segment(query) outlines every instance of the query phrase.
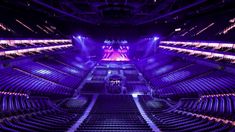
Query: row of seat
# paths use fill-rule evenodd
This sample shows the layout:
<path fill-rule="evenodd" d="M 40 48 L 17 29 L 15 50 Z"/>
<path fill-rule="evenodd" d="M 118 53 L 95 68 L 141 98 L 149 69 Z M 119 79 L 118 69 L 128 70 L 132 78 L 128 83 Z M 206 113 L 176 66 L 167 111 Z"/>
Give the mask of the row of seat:
<path fill-rule="evenodd" d="M 74 93 L 75 88 L 78 86 L 80 79 L 84 78 L 85 74 L 82 76 L 74 76 L 70 74 L 63 73 L 58 70 L 45 66 L 39 64 L 35 62 L 30 61 L 20 64 L 14 64 L 23 67 L 28 67 L 32 72 L 27 72 L 21 69 L 15 67 L 11 68 L 12 67 L 1 69 L 0 72 L 1 76 L 0 77 L 0 112 L 1 110 L 0 118 L 4 118 L 6 117 L 10 118 L 21 115 L 23 116 L 33 112 L 39 112 L 47 110 L 52 108 L 53 106 L 50 100 L 65 99 L 63 98 L 71 97 Z M 73 68 L 77 70 L 77 71 L 82 70 L 78 67 L 74 66 L 68 62 L 65 63 L 61 58 L 60 63 L 60 67 L 69 68 Z M 84 64 L 83 60 L 79 62 L 82 66 Z M 64 84 L 61 83 L 61 79 L 65 79 Z M 73 62 L 77 62 L 79 61 L 74 60 Z M 92 68 L 90 67 L 86 67 L 87 69 Z M 66 58 L 66 55 L 63 57 Z"/>
<path fill-rule="evenodd" d="M 1 121 L 0 124 L 0 129 L 4 131 L 18 132 L 19 131 L 31 132 L 48 131 L 61 131 L 61 132 L 65 131 L 73 125 L 73 124 L 81 115 L 74 113 L 69 113 L 61 110 L 51 109 L 52 110 L 41 111 L 27 115 L 15 117 L 8 118 Z"/>
<path fill-rule="evenodd" d="M 106 76 L 108 74 L 108 70 L 104 69 L 96 68 L 96 69 L 92 74 L 92 75 L 97 76 Z"/>
<path fill-rule="evenodd" d="M 66 73 L 59 72 L 51 68 L 49 68 L 34 62 L 27 62 L 27 64 L 17 65 L 14 66 L 24 71 L 37 76 L 41 77 L 59 84 L 64 85 L 68 87 L 74 88 L 78 87 L 80 79 L 77 77 L 71 76 L 68 74 L 64 74 Z"/>
<path fill-rule="evenodd" d="M 0 60 L 6 61 L 7 60 L 15 59 L 20 58 L 18 59 L 23 58 L 25 58 L 29 56 L 38 56 L 48 54 L 59 52 L 60 52 L 71 49 L 71 46 L 67 46 L 63 47 L 59 47 L 51 49 L 45 49 L 38 51 L 37 52 L 36 47 L 34 51 L 20 52 L 15 52 L 14 50 L 14 53 L 6 54 L 5 53 L 1 55 L 0 56 Z"/>
<path fill-rule="evenodd" d="M 40 110 L 44 110 L 48 109 L 52 107 L 52 104 L 48 98 L 27 98 L 24 96 L 6 95 L 1 95 L 0 98 L 0 109 L 1 113 L 0 118 L 7 117 L 15 115 L 24 114 L 24 113 L 40 111 Z"/>
<path fill-rule="evenodd" d="M 174 61 L 174 59 L 168 56 L 161 54 L 162 55 L 158 54 L 157 55 L 142 59 L 136 62 L 136 65 L 139 70 L 143 73 L 148 72 L 146 71 L 151 71 L 151 70 L 162 66 Z"/>
<path fill-rule="evenodd" d="M 234 120 L 235 118 L 234 114 L 235 112 L 235 96 L 222 96 L 216 97 L 216 96 L 214 97 L 203 98 L 200 100 L 195 100 L 187 99 L 181 100 L 182 105 L 178 108 L 181 110 L 188 111 L 201 114 L 205 114 L 211 116 L 223 118 Z"/>
<path fill-rule="evenodd" d="M 61 45 L 71 44 L 71 42 L 60 42 L 54 43 L 50 42 L 48 43 L 34 43 L 36 44 L 30 43 L 17 43 L 13 45 L 3 44 L 0 45 L 0 50 L 7 50 L 12 49 L 25 48 L 40 47 L 52 46 Z"/>
<path fill-rule="evenodd" d="M 185 113 L 175 110 L 175 106 L 170 106 L 162 101 L 160 101 L 149 96 L 138 96 L 138 98 L 143 108 L 148 116 L 157 126 L 161 131 L 178 131 L 182 132 L 193 131 L 199 131 L 197 132 L 206 131 L 231 131 L 231 132 L 235 130 L 235 127 L 230 124 L 226 124 L 222 122 L 218 122 L 213 120 L 209 120 L 205 118 L 198 117 L 188 113 Z M 153 103 L 151 103 L 152 105 L 150 105 L 149 101 L 153 102 L 153 100 L 155 103 L 155 108 L 154 106 L 153 108 Z"/>
<path fill-rule="evenodd" d="M 13 105 L 20 105 L 21 111 L 26 110 L 26 112 L 17 115 L 17 114 L 11 116 L 7 118 L 2 118 L 0 121 L 0 130 L 3 131 L 9 131 L 14 132 L 18 131 L 33 132 L 50 131 L 54 131 L 63 132 L 68 130 L 82 115 L 90 103 L 91 101 L 91 97 L 93 96 L 79 95 L 81 96 L 77 97 L 78 101 L 82 99 L 84 100 L 79 102 L 81 103 L 78 106 L 77 102 L 69 101 L 69 107 L 65 107 L 68 102 L 64 101 L 59 105 L 57 105 L 46 98 L 44 100 L 40 97 L 35 97 L 31 99 L 24 100 L 18 101 L 16 100 L 10 103 Z M 17 106 L 13 106 L 14 108 L 12 109 L 16 109 Z M 8 101 L 2 100 L 6 102 Z"/>
<path fill-rule="evenodd" d="M 145 83 L 140 84 L 142 83 L 138 84 L 127 83 L 125 86 L 127 87 L 125 87 L 126 89 L 126 93 L 130 94 L 135 93 L 148 93 L 149 91 L 149 90 Z"/>
<path fill-rule="evenodd" d="M 79 51 L 73 50 L 65 54 L 56 54 L 55 56 L 51 56 L 50 58 L 64 65 L 69 66 L 75 67 L 76 69 L 81 70 L 89 71 L 92 67 L 94 67 L 96 63 L 92 61 L 88 60 L 80 55 L 76 53 L 80 52 Z"/>
<path fill-rule="evenodd" d="M 170 52 L 171 54 L 175 54 L 181 56 L 189 57 L 190 56 L 194 56 L 190 58 L 193 58 L 198 60 L 202 60 L 206 61 L 211 62 L 222 65 L 226 64 L 231 65 L 234 63 L 234 59 L 232 54 L 230 53 L 220 52 L 216 51 L 210 51 L 206 50 L 202 51 L 202 49 L 187 49 L 175 47 L 163 46 L 162 44 L 159 49 L 163 52 Z M 234 49 L 226 49 L 227 52 L 235 51 L 234 50 Z"/>
<path fill-rule="evenodd" d="M 55 95 L 55 94 L 59 96 L 66 96 L 64 97 L 71 95 L 71 94 L 73 90 L 72 88 L 65 87 L 61 85 L 58 85 L 49 81 L 48 81 L 25 74 L 17 70 L 16 70 L 9 68 L 8 69 L 0 70 L 1 75 L 0 78 L 1 83 L 0 88 L 1 91 L 7 91 L 16 92 L 25 93 L 29 95 L 39 95 L 48 96 Z"/>
<path fill-rule="evenodd" d="M 138 110 L 132 97 L 127 95 L 99 95 L 97 100 L 88 117 L 83 121 L 81 125 L 78 129 L 77 131 L 82 132 L 86 132 L 90 131 L 95 132 L 106 132 L 111 131 L 115 132 L 119 131 L 132 132 L 148 132 L 152 131 L 138 111 Z"/>
<path fill-rule="evenodd" d="M 175 61 L 168 64 L 164 65 L 163 65 L 160 67 L 155 68 L 147 72 L 145 72 L 145 77 L 146 75 L 148 79 L 151 79 L 162 75 L 175 70 L 179 69 L 183 67 L 185 67 L 191 64 L 183 61 Z"/>
<path fill-rule="evenodd" d="M 124 74 L 125 77 L 127 81 L 140 81 L 139 76 L 138 74 Z"/>
<path fill-rule="evenodd" d="M 212 70 L 214 69 L 204 66 L 202 66 L 197 64 L 193 64 L 186 67 L 180 68 L 172 72 L 169 72 L 161 76 L 159 76 L 155 78 L 151 79 L 151 81 L 150 81 L 154 86 L 157 89 L 165 87 L 179 82 L 185 80 L 195 77 L 201 74 L 203 74 Z M 197 68 L 200 67 L 202 68 Z"/>
<path fill-rule="evenodd" d="M 200 132 L 205 131 L 234 131 L 234 127 L 230 125 L 226 124 L 221 123 L 223 122 L 219 122 L 211 121 L 206 119 L 200 118 L 193 116 L 185 114 L 174 112 L 165 112 L 161 113 L 158 113 L 153 115 L 152 119 L 161 131 L 180 131 L 185 132 L 192 131 L 196 131 Z"/>
<path fill-rule="evenodd" d="M 86 82 L 80 92 L 83 93 L 104 93 L 105 89 L 105 83 L 103 82 Z"/>
<path fill-rule="evenodd" d="M 93 78 L 90 80 L 95 81 L 99 81 L 104 82 L 106 77 L 107 76 L 102 76 L 96 75 L 91 77 Z"/>
<path fill-rule="evenodd" d="M 36 61 L 47 66 L 63 72 L 77 77 L 84 77 L 82 76 L 86 75 L 87 71 L 88 70 L 86 70 L 72 66 L 68 65 L 65 65 L 53 59 L 46 58 L 40 59 L 39 59 Z M 83 63 L 79 63 L 82 65 L 83 65 Z"/>
<path fill-rule="evenodd" d="M 177 83 L 164 88 L 160 89 L 157 90 L 157 93 L 160 93 L 161 97 L 179 96 L 196 95 L 207 95 L 211 94 L 228 93 L 234 93 L 235 91 L 234 92 L 235 77 L 232 75 L 222 71 L 213 71 L 193 78 L 188 80 Z"/>
<path fill-rule="evenodd" d="M 233 75 L 226 72 L 222 70 L 215 69 L 201 65 L 197 64 L 191 64 L 187 63 L 182 60 L 178 60 L 175 64 L 174 58 L 167 56 L 172 59 L 160 61 L 151 57 L 147 59 L 140 60 L 137 64 L 138 68 L 143 64 L 141 63 L 146 63 L 151 65 L 156 63 L 156 65 L 149 69 L 153 70 L 144 70 L 143 68 L 141 72 L 145 75 L 150 82 L 156 92 L 154 93 L 160 97 L 182 97 L 180 96 L 187 97 L 194 96 L 196 97 L 202 95 L 214 94 L 233 93 L 234 91 L 235 78 Z M 154 70 L 160 71 L 161 68 L 165 73 L 159 74 L 155 77 L 150 74 L 154 74 Z M 182 65 L 186 64 L 185 66 Z"/>

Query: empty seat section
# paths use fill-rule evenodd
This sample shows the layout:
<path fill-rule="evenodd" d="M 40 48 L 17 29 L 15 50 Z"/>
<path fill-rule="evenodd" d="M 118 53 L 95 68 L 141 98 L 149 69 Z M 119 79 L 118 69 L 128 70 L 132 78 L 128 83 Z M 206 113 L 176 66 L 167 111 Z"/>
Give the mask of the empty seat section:
<path fill-rule="evenodd" d="M 62 85 L 64 85 L 68 87 L 74 88 L 78 87 L 79 81 L 80 83 L 80 78 L 72 76 L 72 75 L 67 74 L 60 72 L 57 71 L 51 68 L 49 68 L 34 62 L 28 62 L 27 64 L 19 65 L 14 66 L 30 74 L 32 74 L 39 77 L 46 79 L 53 82 L 58 83 Z"/>
<path fill-rule="evenodd" d="M 172 96 L 179 96 L 197 94 L 205 95 L 206 94 L 210 94 L 229 93 L 233 93 L 234 91 L 235 77 L 232 75 L 222 71 L 214 71 L 191 79 L 174 84 L 164 88 L 160 89 L 157 90 L 157 93 L 161 93 L 162 98 L 163 97 Z"/>
<path fill-rule="evenodd" d="M 151 83 L 155 86 L 156 89 L 168 86 L 172 84 L 177 83 L 184 80 L 189 79 L 204 73 L 211 71 L 212 69 L 208 67 L 196 64 L 192 64 L 194 65 L 189 65 L 183 68 L 180 68 L 175 71 L 171 72 L 155 78 L 151 79 Z M 199 67 L 201 68 L 198 68 Z"/>
<path fill-rule="evenodd" d="M 81 125 L 78 129 L 79 132 L 87 131 L 98 132 L 112 131 L 116 132 L 121 131 L 135 132 L 139 132 L 152 131 L 146 123 L 138 111 L 138 110 L 132 97 L 133 96 L 115 95 L 99 95 L 97 100 L 89 115 Z"/>
<path fill-rule="evenodd" d="M 1 91 L 10 92 L 22 93 L 30 95 L 40 95 L 49 96 L 55 94 L 59 96 L 67 96 L 72 94 L 70 93 L 74 90 L 72 88 L 64 87 L 65 86 L 55 84 L 49 81 L 34 77 L 31 76 L 27 74 L 25 74 L 16 70 L 10 69 L 11 68 L 8 69 L 0 70 L 1 75 L 0 78 L 1 82 L 0 89 Z"/>
<path fill-rule="evenodd" d="M 210 121 L 210 120 L 199 117 L 196 116 L 189 113 L 174 110 L 174 107 L 164 104 L 161 100 L 163 99 L 154 99 L 150 97 L 146 96 L 138 96 L 140 102 L 146 113 L 149 117 L 157 126 L 161 131 L 209 131 L 213 131 L 217 130 L 222 131 L 228 131 L 233 129 L 235 128 L 231 125 L 233 124 L 227 124 L 220 122 Z M 185 109 L 194 107 L 192 103 L 193 101 L 194 103 L 195 99 L 190 99 L 192 100 L 182 100 L 182 104 L 180 108 L 177 109 Z"/>
<path fill-rule="evenodd" d="M 235 119 L 233 113 L 235 112 L 233 108 L 233 104 L 234 100 L 233 99 L 234 95 L 228 95 L 224 96 L 216 95 L 213 96 L 207 95 L 207 97 L 203 97 L 198 100 L 199 99 L 183 99 L 182 98 L 180 107 L 177 109 L 185 111 L 193 112 L 206 115 L 220 118 L 233 120 Z M 194 105 L 189 105 L 192 104 Z"/>
<path fill-rule="evenodd" d="M 44 58 L 42 59 L 38 59 L 37 62 L 39 62 L 39 63 L 44 65 L 48 67 L 50 67 L 56 70 L 63 71 L 61 72 L 67 73 L 74 76 L 83 77 L 87 74 L 87 71 L 80 68 L 79 68 L 72 66 L 64 64 L 52 59 Z M 82 62 L 81 65 L 82 66 L 83 66 Z"/>
<path fill-rule="evenodd" d="M 85 83 L 85 84 L 81 90 L 82 93 L 101 93 L 105 92 L 105 83 L 103 82 L 96 82 L 98 83 L 92 82 L 89 82 Z"/>
<path fill-rule="evenodd" d="M 1 130 L 6 131 L 39 131 L 67 131 L 82 115 L 85 110 L 89 104 L 92 96 L 84 96 L 77 98 L 79 103 L 80 98 L 81 99 L 86 102 L 84 102 L 79 104 L 76 104 L 69 102 L 69 105 L 62 104 L 61 108 L 50 102 L 46 103 L 50 106 L 50 108 L 47 107 L 45 101 L 49 101 L 48 99 L 36 98 L 29 99 L 31 100 L 25 103 L 29 106 L 27 107 L 33 107 L 31 111 L 24 114 L 20 115 L 10 118 L 5 118 L 0 121 Z M 37 111 L 34 109 L 38 109 Z M 66 106 L 68 107 L 63 107 Z"/>

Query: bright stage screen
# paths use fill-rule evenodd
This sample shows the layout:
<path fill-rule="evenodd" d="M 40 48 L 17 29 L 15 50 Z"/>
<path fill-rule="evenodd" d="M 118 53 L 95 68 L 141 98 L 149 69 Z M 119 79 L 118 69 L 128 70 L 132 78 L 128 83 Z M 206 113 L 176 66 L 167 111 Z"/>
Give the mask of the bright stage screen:
<path fill-rule="evenodd" d="M 103 46 L 102 47 L 103 51 L 103 55 L 102 60 L 105 61 L 129 61 L 129 59 L 127 55 L 127 54 L 129 50 L 129 46 L 124 45 L 120 45 L 123 43 L 113 42 L 115 43 L 109 43 Z"/>

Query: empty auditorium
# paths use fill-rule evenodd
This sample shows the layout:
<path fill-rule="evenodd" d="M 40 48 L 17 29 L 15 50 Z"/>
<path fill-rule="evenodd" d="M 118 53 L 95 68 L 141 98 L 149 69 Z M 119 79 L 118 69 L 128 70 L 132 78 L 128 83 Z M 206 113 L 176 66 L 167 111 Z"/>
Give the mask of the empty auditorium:
<path fill-rule="evenodd" d="M 235 132 L 235 0 L 0 0 L 0 132 Z"/>

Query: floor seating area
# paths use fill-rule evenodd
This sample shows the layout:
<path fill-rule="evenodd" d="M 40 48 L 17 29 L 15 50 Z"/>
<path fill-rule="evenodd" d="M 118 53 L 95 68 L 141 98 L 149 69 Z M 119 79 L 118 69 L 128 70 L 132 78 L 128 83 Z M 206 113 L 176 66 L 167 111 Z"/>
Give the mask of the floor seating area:
<path fill-rule="evenodd" d="M 126 86 L 126 93 L 142 93 L 146 94 L 150 91 L 149 90 L 148 86 L 144 83 L 132 84 L 134 83 L 128 83 Z"/>
<path fill-rule="evenodd" d="M 106 76 L 108 74 L 108 70 L 104 69 L 96 68 L 96 69 L 92 74 L 95 76 Z"/>
<path fill-rule="evenodd" d="M 82 88 L 81 91 L 81 93 L 104 93 L 105 91 L 105 85 L 102 81 L 102 83 L 91 83 L 87 82 L 89 83 L 85 83 Z"/>

